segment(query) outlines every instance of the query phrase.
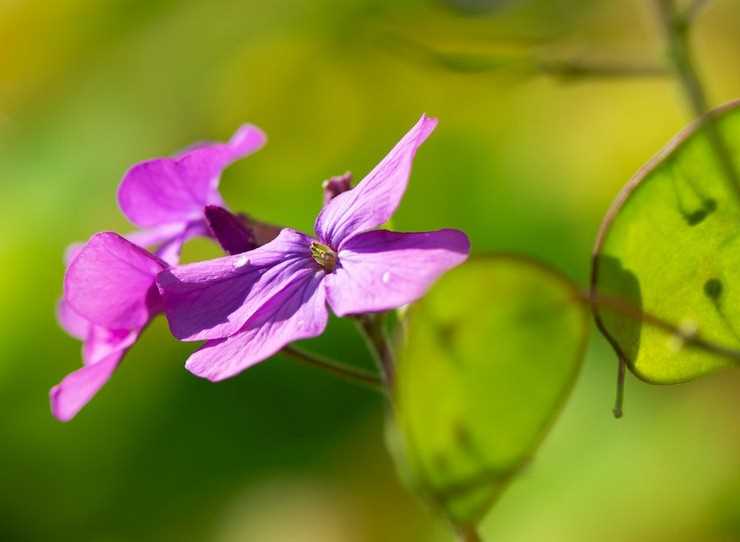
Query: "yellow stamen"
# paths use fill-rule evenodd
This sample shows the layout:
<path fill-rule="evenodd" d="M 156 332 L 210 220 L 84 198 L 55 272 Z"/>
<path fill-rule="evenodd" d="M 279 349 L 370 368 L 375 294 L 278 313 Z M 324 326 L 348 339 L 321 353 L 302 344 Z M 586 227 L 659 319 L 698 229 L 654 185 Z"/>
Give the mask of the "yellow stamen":
<path fill-rule="evenodd" d="M 317 263 L 328 272 L 333 272 L 336 266 L 337 254 L 329 247 L 316 241 L 312 241 L 310 246 L 311 254 L 314 260 Z"/>

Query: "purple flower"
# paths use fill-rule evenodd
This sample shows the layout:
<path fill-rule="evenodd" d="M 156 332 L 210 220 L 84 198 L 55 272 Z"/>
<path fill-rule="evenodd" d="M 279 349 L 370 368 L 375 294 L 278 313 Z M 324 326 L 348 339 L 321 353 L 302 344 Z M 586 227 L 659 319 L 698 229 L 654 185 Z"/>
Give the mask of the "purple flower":
<path fill-rule="evenodd" d="M 66 376 L 50 393 L 52 412 L 59 420 L 68 421 L 83 407 L 108 380 L 150 319 L 161 310 L 161 302 L 153 279 L 168 264 L 177 263 L 182 245 L 189 239 L 198 235 L 210 236 L 211 232 L 206 222 L 204 208 L 208 205 L 223 205 L 218 186 L 222 170 L 235 161 L 261 148 L 267 140 L 261 130 L 251 125 L 242 125 L 228 143 L 204 143 L 183 152 L 174 157 L 149 160 L 135 165 L 125 174 L 118 191 L 119 204 L 124 214 L 136 225 L 144 229 L 129 234 L 124 238 L 112 233 L 96 234 L 85 246 L 73 245 L 67 252 L 68 267 L 65 278 L 65 294 L 58 306 L 57 313 L 60 324 L 70 335 L 83 341 L 83 367 Z M 157 259 L 141 247 L 156 246 Z"/>
<path fill-rule="evenodd" d="M 162 302 L 154 282 L 157 274 L 167 267 L 166 263 L 115 233 L 97 233 L 81 248 L 76 250 L 66 271 L 64 297 L 58 308 L 59 321 L 67 332 L 83 341 L 83 367 L 69 374 L 49 392 L 53 416 L 67 422 L 87 403 L 108 380 L 118 366 L 124 354 L 133 344 L 154 315 L 162 310 Z"/>
<path fill-rule="evenodd" d="M 406 188 L 415 152 L 436 126 L 436 119 L 423 116 L 382 161 L 353 189 L 339 193 L 322 209 L 315 223 L 316 239 L 286 227 L 272 242 L 246 253 L 168 269 L 157 277 L 171 331 L 181 340 L 207 340 L 206 344 L 188 359 L 186 366 L 194 374 L 215 381 L 225 379 L 270 356 L 292 341 L 317 336 L 323 332 L 328 318 L 327 304 L 340 316 L 389 310 L 412 302 L 422 296 L 436 278 L 468 257 L 469 243 L 464 233 L 450 229 L 419 233 L 402 233 L 374 229 L 386 222 L 396 209 Z"/>
<path fill-rule="evenodd" d="M 158 158 L 136 164 L 125 175 L 118 189 L 118 202 L 123 213 L 131 222 L 142 229 L 126 236 L 134 243 L 141 246 L 157 246 L 156 254 L 171 265 L 177 263 L 182 245 L 193 236 L 209 236 L 210 232 L 204 218 L 204 208 L 208 205 L 225 206 L 217 189 L 222 171 L 235 161 L 260 149 L 266 143 L 266 135 L 258 128 L 249 124 L 241 126 L 227 143 L 202 143 L 171 158 Z"/>

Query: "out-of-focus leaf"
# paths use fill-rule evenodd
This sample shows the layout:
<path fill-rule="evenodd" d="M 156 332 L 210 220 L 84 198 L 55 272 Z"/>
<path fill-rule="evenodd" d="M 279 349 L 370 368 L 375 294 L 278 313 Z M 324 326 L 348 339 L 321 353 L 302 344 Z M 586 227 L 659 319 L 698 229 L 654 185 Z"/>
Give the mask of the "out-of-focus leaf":
<path fill-rule="evenodd" d="M 671 324 L 678 332 L 668 334 L 665 327 L 651 325 L 600 303 L 595 310 L 598 325 L 620 356 L 638 377 L 649 382 L 666 384 L 685 381 L 737 362 L 727 355 L 717 355 L 717 350 L 740 350 L 740 202 L 723 174 L 708 138 L 705 118 L 686 129 L 635 175 L 618 197 L 604 220 L 594 254 L 592 285 L 594 294 L 618 299 L 637 310 Z M 712 113 L 715 124 L 735 160 L 735 168 L 740 164 L 740 102 L 732 102 Z M 703 348 L 701 341 L 717 348 Z"/>
<path fill-rule="evenodd" d="M 557 272 L 523 258 L 503 255 L 474 258 L 442 279 L 425 298 L 409 309 L 406 340 L 400 351 L 395 392 L 395 437 L 390 441 L 404 479 L 427 500 L 443 509 L 456 526 L 475 526 L 511 478 L 527 463 L 558 413 L 578 374 L 586 338 L 588 315 L 574 286 Z"/>

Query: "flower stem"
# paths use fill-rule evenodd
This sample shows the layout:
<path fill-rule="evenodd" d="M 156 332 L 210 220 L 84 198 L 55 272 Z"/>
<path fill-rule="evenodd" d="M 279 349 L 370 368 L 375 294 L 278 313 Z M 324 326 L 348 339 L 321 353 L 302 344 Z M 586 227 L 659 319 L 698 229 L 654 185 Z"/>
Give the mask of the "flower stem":
<path fill-rule="evenodd" d="M 693 61 L 690 48 L 690 33 L 693 17 L 703 3 L 694 3 L 700 6 L 686 13 L 680 13 L 676 7 L 675 0 L 655 0 L 659 22 L 663 28 L 667 43 L 668 54 L 677 78 L 683 89 L 693 114 L 698 117 L 705 115 L 709 109 L 705 90 Z M 740 204 L 740 178 L 733 162 L 732 155 L 722 134 L 716 125 L 714 118 L 709 116 L 705 125 L 707 139 L 715 154 L 720 169 L 730 191 Z"/>
<path fill-rule="evenodd" d="M 565 82 L 584 80 L 590 78 L 616 78 L 639 77 L 661 77 L 671 74 L 665 68 L 651 64 L 608 63 L 588 62 L 571 59 L 563 60 L 541 60 L 536 63 L 536 69 L 541 73 L 555 78 Z"/>
<path fill-rule="evenodd" d="M 686 20 L 690 22 L 694 20 L 708 4 L 710 0 L 693 0 L 687 8 L 685 12 L 685 16 Z"/>
<path fill-rule="evenodd" d="M 460 542 L 482 542 L 482 539 L 475 528 L 471 527 L 466 527 L 458 530 L 458 538 Z"/>
<path fill-rule="evenodd" d="M 390 395 L 392 392 L 395 380 L 395 356 L 385 329 L 385 314 L 369 314 L 357 317 L 357 320 L 375 358 L 379 368 L 383 375 L 384 383 Z"/>
<path fill-rule="evenodd" d="M 542 75 L 552 77 L 563 82 L 572 82 L 596 78 L 661 77 L 671 74 L 664 66 L 650 63 L 638 63 L 586 60 L 575 58 L 560 58 L 542 57 L 536 54 L 525 53 L 509 54 L 483 54 L 445 51 L 415 40 L 388 33 L 387 38 L 388 45 L 406 55 L 426 63 L 430 63 L 448 70 L 463 73 L 483 73 L 503 71 L 521 75 Z"/>
<path fill-rule="evenodd" d="M 383 392 L 383 381 L 376 375 L 368 371 L 358 368 L 346 365 L 316 354 L 307 352 L 292 346 L 286 346 L 280 353 L 295 360 L 323 370 L 343 380 L 365 387 L 370 388 L 376 391 Z"/>

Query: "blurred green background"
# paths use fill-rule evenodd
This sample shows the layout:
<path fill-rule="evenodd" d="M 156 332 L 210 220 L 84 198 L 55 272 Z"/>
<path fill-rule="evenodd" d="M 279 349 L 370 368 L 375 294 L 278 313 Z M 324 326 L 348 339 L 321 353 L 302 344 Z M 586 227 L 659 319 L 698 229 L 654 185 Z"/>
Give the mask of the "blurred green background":
<path fill-rule="evenodd" d="M 221 188 L 230 206 L 266 220 L 309 230 L 321 200 L 320 180 L 349 170 L 362 177 L 424 112 L 440 117 L 439 128 L 418 154 L 410 187 L 393 224 L 402 231 L 457 227 L 469 233 L 475 251 L 512 250 L 543 258 L 584 284 L 597 225 L 612 198 L 633 172 L 689 120 L 679 93 L 670 77 L 562 78 L 531 72 L 521 63 L 460 62 L 438 53 L 500 59 L 523 58 L 652 64 L 662 63 L 661 44 L 648 1 L 600 0 L 289 0 L 274 2 L 223 0 L 0 0 L 0 330 L 0 541 L 151 541 L 160 540 L 292 542 L 451 540 L 446 526 L 401 488 L 383 443 L 384 404 L 379 398 L 279 356 L 217 386 L 191 376 L 182 365 L 192 347 L 172 340 L 161 318 L 150 328 L 100 395 L 68 425 L 54 421 L 48 410 L 47 389 L 80 364 L 79 345 L 56 326 L 53 306 L 61 291 L 64 246 L 100 230 L 130 231 L 115 205 L 115 189 L 126 167 L 140 160 L 170 153 L 201 139 L 225 139 L 244 121 L 259 124 L 271 137 L 267 148 L 226 171 Z M 740 541 L 740 375 L 730 370 L 682 387 L 651 387 L 630 378 L 624 420 L 611 418 L 616 360 L 596 334 L 571 401 L 535 460 L 487 517 L 481 529 L 487 541 Z M 713 0 L 697 23 L 696 52 L 715 104 L 740 96 L 740 15 L 737 0 Z M 305 345 L 360 365 L 371 363 L 352 325 L 334 319 L 326 335 Z M 187 260 L 217 254 L 206 242 L 195 242 L 186 249 Z"/>

